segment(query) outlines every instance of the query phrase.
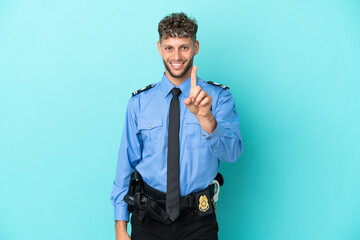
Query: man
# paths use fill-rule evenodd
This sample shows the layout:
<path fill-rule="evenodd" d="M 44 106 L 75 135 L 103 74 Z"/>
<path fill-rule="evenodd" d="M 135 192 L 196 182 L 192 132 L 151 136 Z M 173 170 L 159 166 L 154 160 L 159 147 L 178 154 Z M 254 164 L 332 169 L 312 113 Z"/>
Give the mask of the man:
<path fill-rule="evenodd" d="M 116 240 L 130 240 L 127 230 L 127 223 L 129 219 L 128 205 L 124 200 L 124 195 L 132 210 L 132 240 L 187 239 L 217 239 L 218 227 L 212 201 L 214 188 L 208 187 L 217 175 L 221 161 L 235 162 L 242 152 L 242 144 L 239 127 L 239 122 L 232 96 L 226 86 L 204 81 L 196 76 L 197 66 L 193 66 L 193 60 L 199 49 L 199 43 L 196 39 L 197 25 L 195 19 L 190 19 L 183 13 L 173 13 L 161 20 L 158 27 L 159 35 L 158 50 L 164 62 L 165 72 L 161 81 L 134 92 L 128 103 L 124 128 L 118 159 L 118 165 L 111 198 L 115 211 Z M 141 194 L 131 195 L 130 179 L 133 179 L 134 172 L 139 174 L 142 184 Z M 152 207 L 144 209 L 146 204 Z"/>

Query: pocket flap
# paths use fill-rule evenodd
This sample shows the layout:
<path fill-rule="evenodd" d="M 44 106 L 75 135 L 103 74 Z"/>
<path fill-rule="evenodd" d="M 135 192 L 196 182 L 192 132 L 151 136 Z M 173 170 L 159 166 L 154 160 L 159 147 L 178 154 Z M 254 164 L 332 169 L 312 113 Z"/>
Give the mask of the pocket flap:
<path fill-rule="evenodd" d="M 149 130 L 157 127 L 161 127 L 163 123 L 162 120 L 162 118 L 148 118 L 144 119 L 139 119 L 138 122 L 138 129 L 140 130 L 149 129 Z"/>

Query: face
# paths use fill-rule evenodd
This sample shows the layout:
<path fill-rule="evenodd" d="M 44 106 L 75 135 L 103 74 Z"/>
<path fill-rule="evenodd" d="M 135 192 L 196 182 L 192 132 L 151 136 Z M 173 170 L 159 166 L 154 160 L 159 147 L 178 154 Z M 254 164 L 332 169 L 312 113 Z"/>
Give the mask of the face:
<path fill-rule="evenodd" d="M 193 60 L 194 56 L 198 53 L 199 49 L 199 43 L 197 40 L 194 44 L 190 37 L 186 38 L 178 38 L 180 37 L 172 38 L 170 37 L 166 39 L 162 39 L 161 43 L 158 41 L 158 50 L 163 59 L 166 75 L 177 80 L 187 79 L 190 76 L 191 72 L 190 70 L 193 64 Z"/>

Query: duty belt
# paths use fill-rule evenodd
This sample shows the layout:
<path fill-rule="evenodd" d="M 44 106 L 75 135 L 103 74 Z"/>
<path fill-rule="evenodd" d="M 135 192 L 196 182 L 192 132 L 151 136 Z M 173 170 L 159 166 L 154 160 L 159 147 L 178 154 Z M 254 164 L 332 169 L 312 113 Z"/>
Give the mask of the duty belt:
<path fill-rule="evenodd" d="M 146 213 L 151 217 L 165 224 L 171 224 L 169 217 L 165 210 L 166 194 L 153 188 L 145 183 L 142 179 L 140 174 L 136 171 L 131 175 L 128 193 L 125 195 L 124 200 L 128 205 L 129 212 L 138 211 L 139 218 L 143 222 Z M 214 213 L 214 204 L 213 199 L 216 192 L 218 195 L 219 188 L 223 182 L 222 174 L 218 173 L 217 178 L 212 182 L 217 182 L 217 184 L 212 184 L 204 190 L 190 194 L 180 198 L 180 211 L 185 209 L 192 208 L 193 213 L 200 215 L 208 215 Z"/>

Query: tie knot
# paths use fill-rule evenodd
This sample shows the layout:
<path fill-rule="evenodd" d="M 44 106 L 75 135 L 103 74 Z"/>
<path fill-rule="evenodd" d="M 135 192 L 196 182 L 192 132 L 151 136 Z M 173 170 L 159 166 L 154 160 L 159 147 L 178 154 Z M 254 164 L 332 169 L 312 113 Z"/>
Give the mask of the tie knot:
<path fill-rule="evenodd" d="M 178 96 L 181 92 L 182 91 L 178 88 L 174 88 L 171 90 L 173 97 L 173 98 L 177 98 Z"/>

